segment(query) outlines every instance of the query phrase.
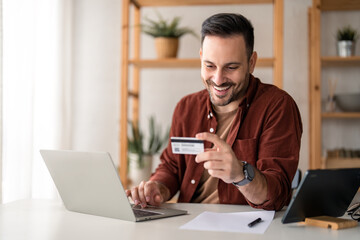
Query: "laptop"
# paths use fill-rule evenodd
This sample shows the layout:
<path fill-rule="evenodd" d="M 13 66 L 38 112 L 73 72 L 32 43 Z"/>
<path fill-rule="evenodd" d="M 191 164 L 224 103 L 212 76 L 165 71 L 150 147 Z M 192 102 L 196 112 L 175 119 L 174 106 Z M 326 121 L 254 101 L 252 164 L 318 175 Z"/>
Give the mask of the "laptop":
<path fill-rule="evenodd" d="M 129 202 L 113 162 L 109 153 L 103 152 L 83 152 L 55 150 L 39 150 L 56 186 L 66 208 L 71 211 L 88 214 L 119 219 L 134 222 L 156 219 L 187 214 L 187 211 L 174 209 L 155 207 L 149 207 L 142 209 L 139 207 L 133 207 Z"/>
<path fill-rule="evenodd" d="M 300 184 L 284 214 L 282 219 L 282 223 L 289 223 L 305 221 L 305 218 L 319 216 L 324 216 L 339 217 L 344 215 L 360 186 L 360 168 L 350 168 L 346 169 L 334 169 L 312 170 L 308 170 L 305 174 Z"/>

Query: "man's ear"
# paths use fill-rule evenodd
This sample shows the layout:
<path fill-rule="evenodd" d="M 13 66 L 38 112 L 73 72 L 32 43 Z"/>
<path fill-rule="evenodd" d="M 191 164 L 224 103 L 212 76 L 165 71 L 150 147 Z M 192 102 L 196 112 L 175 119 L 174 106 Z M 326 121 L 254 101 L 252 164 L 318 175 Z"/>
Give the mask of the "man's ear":
<path fill-rule="evenodd" d="M 249 62 L 249 72 L 252 74 L 255 68 L 256 63 L 257 59 L 257 53 L 258 52 L 254 51 L 251 56 Z"/>

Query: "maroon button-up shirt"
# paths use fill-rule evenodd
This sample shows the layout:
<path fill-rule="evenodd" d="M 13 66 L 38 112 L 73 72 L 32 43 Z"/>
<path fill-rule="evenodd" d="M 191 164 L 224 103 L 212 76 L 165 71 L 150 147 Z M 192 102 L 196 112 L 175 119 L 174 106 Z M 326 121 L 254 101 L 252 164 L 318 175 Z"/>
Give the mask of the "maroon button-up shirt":
<path fill-rule="evenodd" d="M 265 176 L 268 186 L 267 200 L 262 205 L 255 205 L 247 200 L 237 188 L 231 184 L 227 184 L 220 179 L 218 185 L 219 202 L 223 204 L 248 204 L 256 208 L 262 208 L 268 210 L 279 210 L 291 200 L 291 183 L 298 165 L 300 145 L 302 132 L 302 124 L 300 114 L 296 104 L 289 94 L 273 85 L 261 83 L 261 81 L 251 75 L 249 85 L 244 100 L 240 103 L 232 126 L 228 135 L 227 142 L 232 148 L 239 161 L 246 161 L 258 169 Z M 180 155 L 172 153 L 171 145 L 170 143 L 161 155 L 161 163 L 152 176 L 151 180 L 159 181 L 168 187 L 172 196 L 180 189 L 179 202 L 190 202 L 204 170 L 203 163 L 199 164 L 195 162 L 195 155 Z M 174 111 L 170 135 L 176 137 L 192 137 L 201 132 L 210 132 L 211 127 L 216 133 L 217 122 L 207 90 L 201 91 L 184 97 L 177 105 Z M 205 142 L 205 148 L 211 147 L 211 143 Z"/>

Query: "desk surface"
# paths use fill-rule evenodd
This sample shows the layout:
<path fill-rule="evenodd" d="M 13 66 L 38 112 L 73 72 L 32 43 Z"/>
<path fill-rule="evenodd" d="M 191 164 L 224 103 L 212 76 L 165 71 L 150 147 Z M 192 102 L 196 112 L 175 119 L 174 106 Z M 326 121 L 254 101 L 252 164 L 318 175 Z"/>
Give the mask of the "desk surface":
<path fill-rule="evenodd" d="M 23 200 L 16 202 L 0 205 L 0 239 L 9 239 L 13 240 L 22 239 L 30 240 L 77 239 L 84 239 L 88 240 L 97 239 L 104 239 L 108 240 L 115 239 L 140 239 L 145 240 L 156 239 L 177 240 L 204 239 L 208 240 L 215 239 L 265 239 L 269 240 L 274 239 L 308 240 L 313 239 L 319 240 L 326 239 L 359 239 L 360 233 L 360 225 L 356 228 L 337 230 L 326 229 L 307 226 L 298 223 L 292 224 L 282 224 L 281 219 L 284 211 L 277 212 L 272 223 L 264 234 L 250 234 L 180 230 L 179 227 L 197 216 L 204 211 L 223 212 L 233 212 L 250 211 L 255 210 L 248 206 L 207 204 L 171 204 L 171 207 L 181 209 L 187 210 L 189 215 L 180 216 L 137 223 L 102 217 L 83 214 L 67 211 L 64 207 L 61 202 L 46 200 Z"/>

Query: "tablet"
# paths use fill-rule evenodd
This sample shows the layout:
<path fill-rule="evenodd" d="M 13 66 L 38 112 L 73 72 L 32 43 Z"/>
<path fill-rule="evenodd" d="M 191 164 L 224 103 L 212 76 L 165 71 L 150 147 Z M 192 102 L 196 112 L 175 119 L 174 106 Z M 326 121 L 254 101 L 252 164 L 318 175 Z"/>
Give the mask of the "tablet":
<path fill-rule="evenodd" d="M 304 221 L 306 217 L 325 216 L 329 216 L 336 217 L 343 216 L 358 190 L 360 186 L 360 168 L 351 168 L 347 169 L 334 169 L 312 170 L 308 170 L 305 174 L 287 209 L 282 219 L 282 223 L 290 223 Z"/>

